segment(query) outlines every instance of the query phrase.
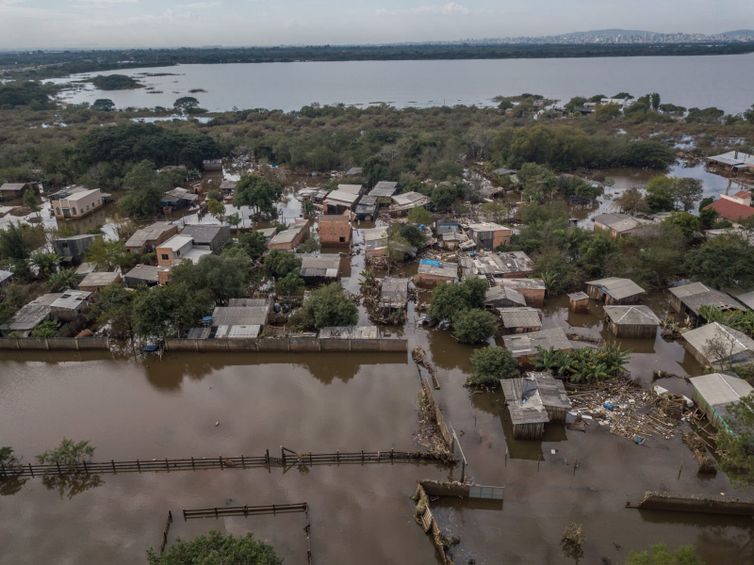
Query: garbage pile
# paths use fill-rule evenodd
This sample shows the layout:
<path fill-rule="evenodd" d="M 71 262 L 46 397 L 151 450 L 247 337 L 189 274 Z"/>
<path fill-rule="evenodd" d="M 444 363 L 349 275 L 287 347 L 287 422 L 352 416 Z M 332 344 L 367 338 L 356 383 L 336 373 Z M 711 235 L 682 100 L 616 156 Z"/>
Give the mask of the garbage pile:
<path fill-rule="evenodd" d="M 685 403 L 682 397 L 675 398 L 667 394 L 659 395 L 652 391 L 646 391 L 632 381 L 625 379 L 614 379 L 609 381 L 590 385 L 568 385 L 568 395 L 572 404 L 572 409 L 567 415 L 567 422 L 570 428 L 585 431 L 588 426 L 597 425 L 608 428 L 611 433 L 631 440 L 638 445 L 643 445 L 648 438 L 672 438 L 678 425 L 682 420 Z"/>

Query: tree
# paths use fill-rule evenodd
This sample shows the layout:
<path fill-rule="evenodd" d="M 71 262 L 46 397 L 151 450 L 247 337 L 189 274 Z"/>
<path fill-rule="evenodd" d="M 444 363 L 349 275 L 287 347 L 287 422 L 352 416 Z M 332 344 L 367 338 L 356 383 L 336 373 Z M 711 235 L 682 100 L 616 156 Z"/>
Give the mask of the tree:
<path fill-rule="evenodd" d="M 407 217 L 408 221 L 413 224 L 422 225 L 427 225 L 433 222 L 433 215 L 425 208 L 420 206 L 413 208 L 408 212 Z"/>
<path fill-rule="evenodd" d="M 585 103 L 588 101 L 585 97 L 578 96 L 570 99 L 564 106 L 565 110 L 570 113 L 575 113 L 583 108 Z"/>
<path fill-rule="evenodd" d="M 685 267 L 689 275 L 694 279 L 719 289 L 738 288 L 750 288 L 754 283 L 754 256 L 747 240 L 737 234 L 725 234 L 705 241 L 702 245 L 688 252 L 685 261 Z"/>
<path fill-rule="evenodd" d="M 63 439 L 57 448 L 43 452 L 36 457 L 38 463 L 45 465 L 59 465 L 64 469 L 75 469 L 80 462 L 84 460 L 90 460 L 94 453 L 95 449 L 88 441 L 81 441 L 77 442 L 67 438 Z"/>
<path fill-rule="evenodd" d="M 230 298 L 240 298 L 248 295 L 248 287 L 251 273 L 248 260 L 237 257 L 220 256 L 212 254 L 203 256 L 196 264 L 187 261 L 182 263 L 173 268 L 171 276 L 171 283 L 185 286 L 189 294 L 206 295 L 211 296 L 214 301 L 219 304 L 226 304 Z"/>
<path fill-rule="evenodd" d="M 99 486 L 102 482 L 98 475 L 92 475 L 80 469 L 79 465 L 83 462 L 91 461 L 95 450 L 86 440 L 77 442 L 65 437 L 56 449 L 46 451 L 36 457 L 39 464 L 50 465 L 52 469 L 44 474 L 42 482 L 48 489 L 57 490 L 61 498 L 65 495 L 70 498 L 86 490 Z M 59 474 L 58 468 L 68 472 Z"/>
<path fill-rule="evenodd" d="M 22 199 L 24 206 L 30 209 L 35 213 L 39 213 L 39 202 L 35 190 L 29 189 L 24 191 Z"/>
<path fill-rule="evenodd" d="M 623 192 L 619 197 L 615 198 L 614 202 L 619 208 L 621 212 L 631 215 L 642 214 L 649 212 L 649 207 L 644 196 L 637 187 L 631 187 Z"/>
<path fill-rule="evenodd" d="M 225 207 L 220 201 L 210 198 L 207 201 L 207 209 L 210 214 L 215 217 L 219 219 L 223 218 L 225 211 Z"/>
<path fill-rule="evenodd" d="M 266 238 L 260 231 L 251 231 L 240 234 L 238 238 L 238 245 L 243 248 L 247 255 L 253 260 L 259 259 L 266 252 Z"/>
<path fill-rule="evenodd" d="M 233 564 L 256 565 L 282 565 L 283 561 L 275 552 L 271 546 L 255 539 L 253 535 L 249 533 L 242 537 L 225 534 L 213 530 L 208 534 L 199 536 L 190 541 L 178 540 L 160 553 L 153 549 L 148 549 L 147 556 L 149 565 L 229 565 Z"/>
<path fill-rule="evenodd" d="M 233 214 L 229 214 L 226 218 L 228 225 L 235 229 L 236 228 L 241 224 L 241 216 L 237 213 L 231 213 Z"/>
<path fill-rule="evenodd" d="M 44 243 L 44 230 L 40 227 L 33 227 L 26 224 L 12 223 L 0 231 L 0 260 L 7 259 L 16 261 L 28 259 L 32 249 L 38 247 Z"/>
<path fill-rule="evenodd" d="M 700 200 L 703 194 L 703 186 L 701 180 L 692 178 L 676 178 L 674 184 L 674 198 L 683 210 L 687 212 L 693 209 L 696 202 Z"/>
<path fill-rule="evenodd" d="M 436 320 L 451 320 L 454 314 L 462 310 L 482 307 L 486 296 L 486 291 L 488 284 L 485 280 L 474 278 L 467 279 L 460 283 L 445 283 L 438 286 L 433 290 L 429 314 Z"/>
<path fill-rule="evenodd" d="M 303 291 L 305 284 L 304 280 L 302 279 L 300 275 L 294 272 L 290 272 L 283 277 L 278 279 L 275 284 L 275 292 L 280 296 L 291 296 L 300 295 Z"/>
<path fill-rule="evenodd" d="M 536 370 L 548 370 L 561 377 L 566 378 L 575 383 L 588 383 L 613 378 L 622 373 L 628 360 L 628 353 L 615 344 L 609 343 L 597 348 L 584 348 L 567 351 L 563 350 L 551 350 L 539 349 L 535 364 Z"/>
<path fill-rule="evenodd" d="M 753 105 L 744 113 L 744 117 L 749 124 L 754 124 L 754 105 Z"/>
<path fill-rule="evenodd" d="M 171 283 L 166 286 L 153 289 L 138 294 L 134 300 L 133 309 L 133 321 L 135 333 L 144 338 L 162 338 L 179 336 L 197 323 L 201 317 L 210 311 L 213 301 L 211 296 L 207 291 L 192 293 L 182 284 Z"/>
<path fill-rule="evenodd" d="M 691 241 L 699 232 L 700 228 L 700 223 L 699 218 L 687 212 L 672 212 L 669 217 L 664 220 L 664 222 L 679 228 L 687 241 Z"/>
<path fill-rule="evenodd" d="M 191 113 L 196 110 L 199 106 L 199 101 L 195 97 L 189 96 L 184 96 L 176 99 L 173 105 L 174 110 L 181 113 Z"/>
<path fill-rule="evenodd" d="M 54 253 L 50 253 L 41 251 L 37 251 L 31 254 L 31 262 L 37 269 L 39 278 L 43 279 L 47 279 L 56 272 L 61 259 Z"/>
<path fill-rule="evenodd" d="M 301 268 L 302 260 L 293 253 L 274 249 L 264 258 L 264 268 L 266 276 L 271 279 L 278 279 L 284 277 L 290 273 L 299 273 Z"/>
<path fill-rule="evenodd" d="M 534 163 L 525 163 L 517 174 L 522 187 L 522 195 L 527 202 L 543 203 L 552 200 L 557 191 L 558 185 L 558 178 L 549 167 Z"/>
<path fill-rule="evenodd" d="M 503 348 L 494 346 L 475 350 L 471 356 L 472 374 L 466 379 L 466 386 L 496 387 L 499 379 L 516 377 L 520 374 L 518 364 L 509 351 Z"/>
<path fill-rule="evenodd" d="M 543 280 L 548 294 L 554 296 L 564 293 L 576 287 L 584 279 L 583 275 L 578 268 L 571 260 L 567 253 L 555 248 L 548 248 L 540 253 L 534 260 L 534 273 Z"/>
<path fill-rule="evenodd" d="M 100 111 L 109 112 L 114 110 L 115 106 L 114 102 L 110 99 L 97 99 L 92 103 L 91 107 L 93 110 Z"/>
<path fill-rule="evenodd" d="M 737 403 L 730 405 L 727 409 L 730 417 L 728 425 L 721 428 L 717 438 L 717 445 L 723 466 L 735 482 L 750 485 L 754 485 L 754 392 L 743 398 Z"/>
<path fill-rule="evenodd" d="M 48 280 L 50 291 L 55 292 L 60 292 L 64 290 L 73 288 L 78 285 L 79 276 L 74 269 L 62 269 L 59 271 L 52 274 Z"/>
<path fill-rule="evenodd" d="M 106 241 L 104 238 L 100 237 L 94 240 L 87 251 L 86 258 L 87 262 L 92 263 L 96 269 L 103 271 L 111 271 L 117 268 L 123 269 L 131 266 L 134 261 L 134 256 L 126 249 L 124 240 Z"/>
<path fill-rule="evenodd" d="M 581 524 L 573 522 L 566 527 L 561 537 L 561 548 L 565 556 L 578 562 L 584 555 L 583 545 L 585 540 L 583 531 L 583 527 Z"/>
<path fill-rule="evenodd" d="M 461 343 L 480 343 L 485 341 L 491 337 L 495 332 L 497 328 L 497 321 L 494 315 L 484 310 L 472 308 L 458 312 L 453 316 L 452 321 L 453 334 Z"/>
<path fill-rule="evenodd" d="M 135 294 L 119 284 L 111 284 L 99 290 L 96 294 L 88 313 L 89 317 L 97 322 L 99 326 L 109 325 L 109 335 L 118 338 L 132 338 L 134 334 L 133 305 Z"/>
<path fill-rule="evenodd" d="M 485 203 L 480 206 L 484 214 L 492 221 L 496 223 L 503 224 L 510 220 L 511 210 L 505 203 L 495 199 L 494 201 Z"/>
<path fill-rule="evenodd" d="M 698 555 L 694 547 L 689 545 L 679 547 L 674 551 L 670 549 L 664 544 L 655 544 L 648 549 L 643 551 L 635 551 L 629 552 L 626 561 L 626 565 L 705 565 L 705 561 Z"/>
<path fill-rule="evenodd" d="M 160 203 L 164 192 L 171 188 L 169 178 L 158 173 L 150 161 L 142 161 L 130 168 L 123 181 L 123 185 L 129 192 L 119 203 L 121 212 L 130 217 L 141 218 L 154 217 L 160 210 Z"/>
<path fill-rule="evenodd" d="M 292 321 L 296 326 L 305 329 L 317 329 L 334 326 L 351 326 L 356 324 L 358 320 L 358 308 L 349 298 L 338 283 L 332 283 L 311 292 L 300 309 L 295 312 Z"/>
<path fill-rule="evenodd" d="M 649 180 L 646 187 L 646 200 L 650 211 L 653 212 L 671 211 L 675 210 L 676 196 L 674 179 L 666 176 L 656 176 Z"/>
<path fill-rule="evenodd" d="M 277 180 L 258 175 L 248 175 L 241 178 L 236 187 L 234 202 L 236 206 L 249 206 L 258 215 L 265 217 L 273 217 L 276 212 L 276 204 L 282 195 L 283 187 L 281 183 Z"/>
<path fill-rule="evenodd" d="M 612 103 L 608 104 L 603 104 L 598 106 L 595 110 L 595 118 L 597 121 L 604 122 L 610 121 L 620 116 L 621 114 L 621 107 L 617 104 Z"/>

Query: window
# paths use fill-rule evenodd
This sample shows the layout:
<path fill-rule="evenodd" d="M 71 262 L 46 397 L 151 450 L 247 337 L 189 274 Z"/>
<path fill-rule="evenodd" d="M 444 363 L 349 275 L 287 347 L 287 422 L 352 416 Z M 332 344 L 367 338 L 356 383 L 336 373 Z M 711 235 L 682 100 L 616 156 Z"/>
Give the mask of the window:
<path fill-rule="evenodd" d="M 161 259 L 165 261 L 168 261 L 169 259 L 169 255 L 167 254 L 161 254 Z"/>

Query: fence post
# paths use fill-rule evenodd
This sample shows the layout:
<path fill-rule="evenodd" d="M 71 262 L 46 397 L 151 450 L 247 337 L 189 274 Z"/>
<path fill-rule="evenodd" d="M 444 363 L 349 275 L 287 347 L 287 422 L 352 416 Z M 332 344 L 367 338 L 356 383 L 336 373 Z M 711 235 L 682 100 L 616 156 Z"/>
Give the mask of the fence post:
<path fill-rule="evenodd" d="M 139 473 L 141 473 L 140 462 L 138 458 L 137 459 L 136 461 L 137 465 L 137 469 Z"/>
<path fill-rule="evenodd" d="M 165 463 L 166 471 L 169 472 L 169 467 L 168 458 L 165 458 Z"/>
<path fill-rule="evenodd" d="M 115 465 L 114 460 L 111 459 L 111 462 L 113 474 L 117 474 Z"/>
<path fill-rule="evenodd" d="M 285 451 L 283 447 L 281 446 L 282 463 L 284 468 L 286 465 L 286 460 Z"/>
<path fill-rule="evenodd" d="M 89 474 L 89 472 L 86 464 L 86 460 L 82 460 L 82 461 L 84 468 L 85 474 Z"/>
<path fill-rule="evenodd" d="M 270 465 L 270 458 L 269 449 L 266 449 L 265 456 L 265 463 L 267 467 L 268 471 L 268 473 L 271 472 Z"/>
<path fill-rule="evenodd" d="M 32 477 L 34 477 L 34 474 L 33 469 L 31 464 L 30 462 L 28 466 Z"/>
<path fill-rule="evenodd" d="M 245 458 L 242 454 L 241 456 L 242 468 L 245 469 Z"/>
<path fill-rule="evenodd" d="M 224 466 L 222 456 L 218 456 L 220 467 L 222 471 L 224 468 Z"/>
<path fill-rule="evenodd" d="M 393 462 L 394 456 L 394 450 L 395 449 L 391 448 L 391 452 L 390 456 L 391 462 Z"/>
<path fill-rule="evenodd" d="M 4 479 L 6 476 L 6 471 L 4 463 L 0 463 L 0 466 L 2 470 L 2 475 Z"/>
<path fill-rule="evenodd" d="M 338 465 L 340 461 L 339 460 L 339 451 L 340 450 L 336 451 L 336 463 L 338 463 Z"/>
<path fill-rule="evenodd" d="M 192 470 L 195 471 L 195 462 L 194 457 L 191 457 L 191 460 Z"/>
<path fill-rule="evenodd" d="M 58 463 L 57 461 L 56 464 L 59 476 L 62 476 L 62 472 L 59 461 Z"/>

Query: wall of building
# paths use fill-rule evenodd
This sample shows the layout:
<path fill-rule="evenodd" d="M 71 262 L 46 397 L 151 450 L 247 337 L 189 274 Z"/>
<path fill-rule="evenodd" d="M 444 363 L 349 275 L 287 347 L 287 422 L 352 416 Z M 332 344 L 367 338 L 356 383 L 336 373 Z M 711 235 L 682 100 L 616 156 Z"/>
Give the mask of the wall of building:
<path fill-rule="evenodd" d="M 175 338 L 166 340 L 164 348 L 168 351 L 198 351 L 202 352 L 219 351 L 293 352 L 407 352 L 407 340 L 398 338 L 360 339 L 323 339 L 308 337 L 276 337 L 272 338 L 227 339 L 223 338 L 217 339 L 198 340 Z"/>

